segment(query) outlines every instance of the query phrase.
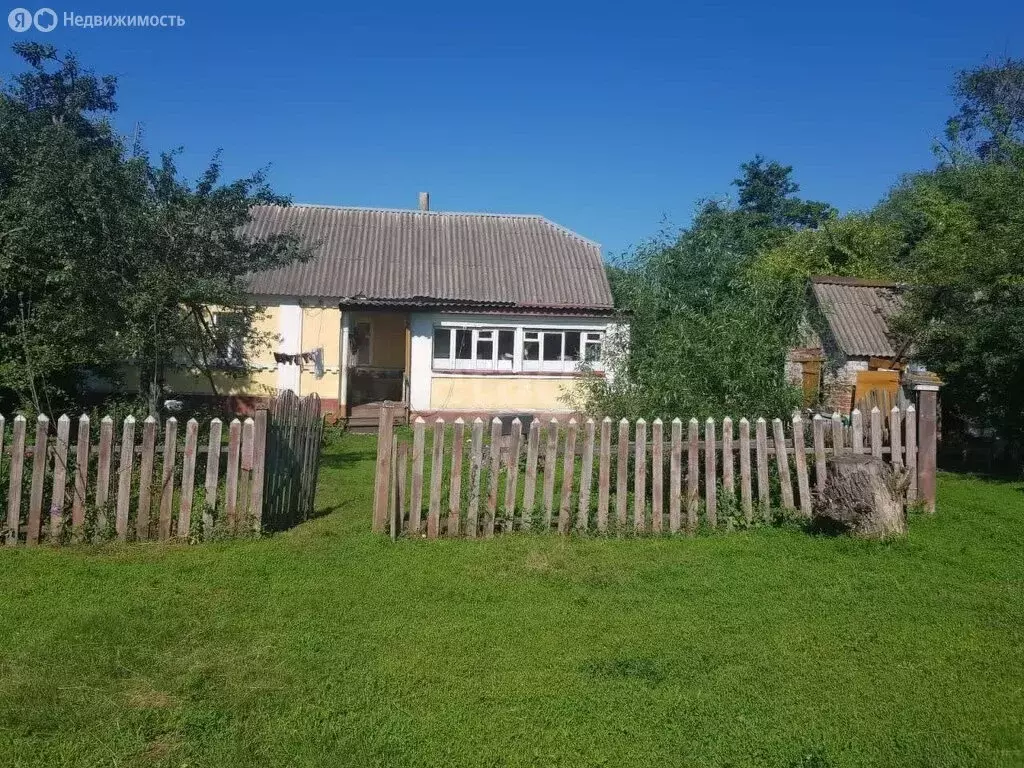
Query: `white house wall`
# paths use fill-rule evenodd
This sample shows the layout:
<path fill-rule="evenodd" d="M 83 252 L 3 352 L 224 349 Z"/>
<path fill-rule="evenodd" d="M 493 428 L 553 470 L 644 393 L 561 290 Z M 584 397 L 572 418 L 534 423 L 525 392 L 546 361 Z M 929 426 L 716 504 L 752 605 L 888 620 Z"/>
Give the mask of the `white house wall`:
<path fill-rule="evenodd" d="M 440 389 L 450 392 L 458 388 L 462 394 L 454 399 L 457 404 L 454 409 L 478 409 L 482 411 L 501 409 L 504 397 L 510 409 L 567 410 L 556 393 L 573 384 L 577 377 L 539 372 L 476 372 L 434 371 L 432 357 L 433 332 L 435 327 L 470 328 L 515 328 L 515 363 L 517 367 L 522 359 L 523 337 L 525 331 L 551 329 L 590 332 L 622 332 L 620 328 L 606 320 L 574 317 L 536 317 L 517 315 L 473 315 L 434 313 L 413 313 L 410 319 L 411 338 L 410 379 L 410 407 L 415 413 L 446 409 L 448 398 L 435 396 Z M 480 396 L 479 405 L 469 405 L 476 402 L 477 392 Z M 532 391 L 528 394 L 523 389 L 527 384 Z"/>

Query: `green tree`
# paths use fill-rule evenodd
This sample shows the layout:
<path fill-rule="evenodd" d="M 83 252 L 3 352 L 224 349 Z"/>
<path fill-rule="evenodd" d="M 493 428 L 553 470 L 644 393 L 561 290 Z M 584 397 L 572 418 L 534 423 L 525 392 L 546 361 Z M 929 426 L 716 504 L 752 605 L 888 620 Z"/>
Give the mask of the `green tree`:
<path fill-rule="evenodd" d="M 605 357 L 612 376 L 590 378 L 581 405 L 592 413 L 619 417 L 672 418 L 678 416 L 786 414 L 798 403 L 798 393 L 784 381 L 786 350 L 802 311 L 802 296 L 785 286 L 760 284 L 747 278 L 748 267 L 758 252 L 789 237 L 794 231 L 816 226 L 834 214 L 830 206 L 798 199 L 790 168 L 758 157 L 742 166 L 743 175 L 733 183 L 738 189 L 738 201 L 705 201 L 699 208 L 692 225 L 681 232 L 663 232 L 637 249 L 619 267 L 615 280 L 617 303 L 629 314 L 630 344 L 614 345 Z"/>
<path fill-rule="evenodd" d="M 258 312 L 244 292 L 246 273 L 279 266 L 307 255 L 289 235 L 254 239 L 242 233 L 252 204 L 288 202 L 268 188 L 263 172 L 223 185 L 217 158 L 194 186 L 180 179 L 171 154 L 155 164 L 114 132 L 107 117 L 116 109 L 116 80 L 83 70 L 73 55 L 59 56 L 54 46 L 21 42 L 14 47 L 28 67 L 0 90 L 0 389 L 38 409 L 55 410 L 53 400 L 78 398 L 89 373 L 115 377 L 127 362 L 140 366 L 143 392 L 151 410 L 156 409 L 168 366 L 185 365 L 199 369 L 213 382 L 212 370 L 227 358 L 225 329 L 214 327 L 211 306 L 231 317 L 233 335 L 249 332 Z M 247 358 L 235 357 L 227 370 L 235 375 L 247 372 Z"/>
<path fill-rule="evenodd" d="M 1024 135 L 1024 60 L 1007 58 L 1002 61 L 959 72 L 955 79 L 953 92 L 958 104 L 958 112 L 947 121 L 946 136 L 949 143 L 943 148 L 954 162 L 966 152 L 986 161 L 1005 162 L 1016 155 L 1015 146 L 1019 146 Z"/>

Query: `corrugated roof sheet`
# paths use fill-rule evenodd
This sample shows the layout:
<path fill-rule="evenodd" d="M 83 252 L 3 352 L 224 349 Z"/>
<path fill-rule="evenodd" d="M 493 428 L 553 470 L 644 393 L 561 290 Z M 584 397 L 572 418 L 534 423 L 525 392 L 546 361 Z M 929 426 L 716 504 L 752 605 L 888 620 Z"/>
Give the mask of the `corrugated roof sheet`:
<path fill-rule="evenodd" d="M 816 277 L 811 279 L 812 290 L 833 335 L 841 349 L 848 355 L 863 356 L 894 357 L 899 354 L 898 343 L 890 334 L 889 320 L 903 308 L 901 288 L 898 284 L 880 281 L 835 277 Z"/>
<path fill-rule="evenodd" d="M 255 294 L 321 297 L 334 300 L 353 299 L 382 303 L 483 304 L 538 308 L 612 310 L 612 300 L 599 245 L 539 216 L 457 213 L 295 205 L 256 207 L 245 231 L 253 237 L 290 231 L 310 245 L 319 245 L 313 260 L 250 276 L 250 287 Z"/>

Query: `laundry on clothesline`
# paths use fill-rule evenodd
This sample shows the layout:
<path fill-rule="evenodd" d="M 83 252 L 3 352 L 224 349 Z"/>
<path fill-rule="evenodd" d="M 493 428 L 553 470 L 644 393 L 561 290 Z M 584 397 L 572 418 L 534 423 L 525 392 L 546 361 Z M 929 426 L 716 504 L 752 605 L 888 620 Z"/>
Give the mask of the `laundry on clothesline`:
<path fill-rule="evenodd" d="M 275 362 L 279 364 L 286 364 L 301 365 L 305 364 L 312 365 L 316 378 L 322 378 L 324 374 L 323 347 L 319 347 L 311 351 L 294 354 L 288 353 L 274 353 Z"/>

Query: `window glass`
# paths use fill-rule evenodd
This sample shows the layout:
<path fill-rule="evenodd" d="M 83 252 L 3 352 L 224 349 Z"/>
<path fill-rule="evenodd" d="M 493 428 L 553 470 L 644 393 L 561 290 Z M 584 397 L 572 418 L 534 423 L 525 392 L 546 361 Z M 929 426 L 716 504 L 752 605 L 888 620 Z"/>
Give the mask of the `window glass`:
<path fill-rule="evenodd" d="M 588 342 L 585 346 L 585 361 L 590 362 L 596 362 L 600 360 L 601 352 L 601 346 L 600 342 Z"/>
<path fill-rule="evenodd" d="M 503 360 L 512 361 L 514 357 L 514 344 L 515 334 L 513 330 L 500 330 L 498 333 L 498 359 Z"/>
<path fill-rule="evenodd" d="M 569 331 L 565 333 L 565 341 L 564 360 L 576 361 L 580 359 L 580 350 L 581 334 L 577 331 Z"/>
<path fill-rule="evenodd" d="M 456 359 L 463 360 L 468 360 L 472 359 L 472 331 L 465 329 L 458 329 L 455 334 L 456 336 L 456 346 L 455 353 Z"/>
<path fill-rule="evenodd" d="M 546 361 L 560 361 L 562 358 L 562 332 L 545 332 L 543 335 L 543 359 Z"/>
<path fill-rule="evenodd" d="M 370 365 L 371 326 L 369 322 L 359 322 L 354 325 L 350 342 L 351 346 L 351 354 L 355 361 L 356 365 L 365 366 Z"/>
<path fill-rule="evenodd" d="M 435 328 L 433 340 L 433 357 L 436 359 L 441 359 L 445 360 L 449 359 L 451 350 L 451 333 L 450 329 L 444 328 Z"/>
<path fill-rule="evenodd" d="M 223 362 L 235 364 L 241 363 L 243 359 L 242 351 L 244 332 L 244 320 L 240 313 L 229 312 L 214 314 L 213 319 L 218 355 Z"/>
<path fill-rule="evenodd" d="M 527 334 L 527 338 L 524 342 L 523 356 L 525 361 L 538 361 L 540 357 L 540 342 L 536 338 L 537 334 L 534 334 L 534 340 L 529 340 L 529 334 Z"/>
<path fill-rule="evenodd" d="M 479 332 L 476 350 L 476 361 L 482 361 L 491 362 L 493 358 L 494 346 L 494 342 L 491 340 L 492 332 L 486 332 Z"/>

